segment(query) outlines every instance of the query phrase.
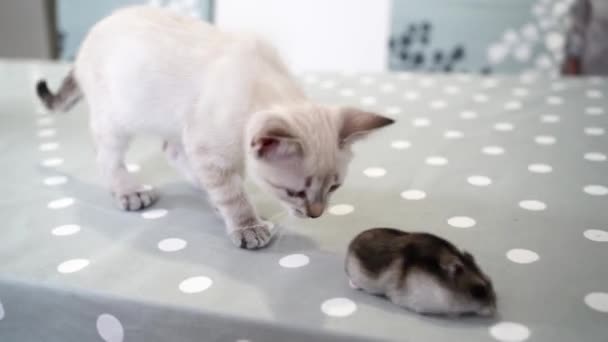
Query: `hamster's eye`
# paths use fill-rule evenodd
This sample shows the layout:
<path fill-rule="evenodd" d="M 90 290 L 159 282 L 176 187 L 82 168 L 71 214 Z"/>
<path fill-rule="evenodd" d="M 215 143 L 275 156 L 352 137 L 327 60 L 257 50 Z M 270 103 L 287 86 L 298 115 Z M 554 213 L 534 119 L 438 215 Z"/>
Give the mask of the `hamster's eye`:
<path fill-rule="evenodd" d="M 333 185 L 329 188 L 329 192 L 333 192 L 337 190 L 341 185 L 342 184 L 335 184 Z"/>
<path fill-rule="evenodd" d="M 471 296 L 476 299 L 484 299 L 488 297 L 488 290 L 485 286 L 481 285 L 477 284 L 479 285 L 474 285 L 470 287 L 469 291 Z"/>

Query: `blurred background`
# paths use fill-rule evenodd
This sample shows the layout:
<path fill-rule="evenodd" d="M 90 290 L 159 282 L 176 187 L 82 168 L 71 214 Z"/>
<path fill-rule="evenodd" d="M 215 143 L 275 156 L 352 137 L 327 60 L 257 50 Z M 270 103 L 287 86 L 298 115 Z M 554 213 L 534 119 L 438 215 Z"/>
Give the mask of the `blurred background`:
<path fill-rule="evenodd" d="M 113 0 L 91 1 L 67 0 L 10 0 L 0 2 L 0 58 L 73 60 L 82 39 L 93 24 L 119 7 L 137 4 L 164 7 L 211 22 L 225 29 L 243 29 L 256 31 L 273 42 L 296 71 L 352 71 L 367 72 L 398 70 L 433 72 L 518 73 L 533 70 L 556 74 L 563 72 L 571 74 L 605 74 L 608 59 L 602 45 L 608 44 L 603 27 L 608 27 L 607 0 L 303 0 L 284 1 L 280 0 Z"/>

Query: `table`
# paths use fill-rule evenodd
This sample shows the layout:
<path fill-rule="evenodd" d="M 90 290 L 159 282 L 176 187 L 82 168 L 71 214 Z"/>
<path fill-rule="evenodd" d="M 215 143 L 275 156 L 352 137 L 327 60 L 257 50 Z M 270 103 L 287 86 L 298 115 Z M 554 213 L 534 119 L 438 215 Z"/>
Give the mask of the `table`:
<path fill-rule="evenodd" d="M 188 186 L 163 160 L 160 141 L 150 138 L 138 139 L 128 157 L 130 170 L 160 191 L 160 201 L 143 213 L 119 212 L 105 189 L 100 184 L 83 104 L 66 114 L 51 115 L 42 110 L 34 96 L 34 82 L 44 75 L 55 85 L 68 69 L 68 65 L 27 61 L 0 62 L 0 175 L 2 235 L 0 242 L 0 341 L 120 342 L 145 341 L 460 341 L 605 341 L 608 336 L 608 197 L 607 80 L 602 78 L 554 79 L 541 75 L 491 76 L 389 73 L 379 74 L 310 73 L 298 76 L 310 96 L 324 103 L 357 105 L 395 118 L 397 123 L 357 145 L 346 184 L 334 195 L 330 211 L 318 220 L 299 220 L 282 213 L 276 203 L 252 187 L 252 196 L 261 212 L 281 227 L 274 243 L 264 250 L 248 251 L 235 248 L 225 236 L 223 226 L 202 193 Z M 498 315 L 492 319 L 474 318 L 451 319 L 421 316 L 350 288 L 343 272 L 343 256 L 350 240 L 364 229 L 382 226 L 435 233 L 472 252 L 494 282 L 498 297 Z"/>

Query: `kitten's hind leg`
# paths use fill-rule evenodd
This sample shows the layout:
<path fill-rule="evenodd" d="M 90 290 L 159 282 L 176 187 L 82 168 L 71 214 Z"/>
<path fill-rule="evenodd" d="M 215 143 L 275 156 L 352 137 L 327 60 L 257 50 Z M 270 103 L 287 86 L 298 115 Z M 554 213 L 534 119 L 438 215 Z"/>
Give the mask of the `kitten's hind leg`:
<path fill-rule="evenodd" d="M 141 210 L 151 205 L 159 198 L 153 189 L 143 187 L 127 170 L 124 162 L 124 158 L 131 139 L 130 136 L 111 129 L 98 127 L 91 125 L 96 146 L 97 158 L 97 162 L 103 179 L 110 188 L 112 193 L 121 209 L 129 211 Z"/>
<path fill-rule="evenodd" d="M 171 166 L 175 169 L 189 181 L 192 185 L 198 189 L 202 189 L 199 182 L 193 173 L 192 168 L 189 162 L 182 143 L 173 141 L 166 140 L 163 143 L 162 147 L 168 161 Z"/>

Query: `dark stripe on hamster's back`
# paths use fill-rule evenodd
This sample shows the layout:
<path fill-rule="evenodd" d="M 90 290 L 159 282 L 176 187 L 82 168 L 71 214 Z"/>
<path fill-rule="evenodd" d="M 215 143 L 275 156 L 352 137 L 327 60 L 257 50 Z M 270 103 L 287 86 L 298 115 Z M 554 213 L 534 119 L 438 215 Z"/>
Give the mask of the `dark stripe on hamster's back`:
<path fill-rule="evenodd" d="M 410 234 L 406 232 L 391 228 L 373 228 L 365 231 L 359 234 L 351 243 L 349 248 L 359 261 L 364 270 L 371 275 L 377 276 L 391 265 L 394 261 L 400 257 L 399 253 L 401 248 L 399 238 Z"/>

